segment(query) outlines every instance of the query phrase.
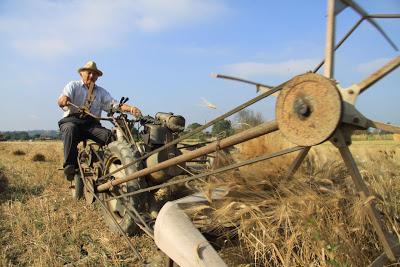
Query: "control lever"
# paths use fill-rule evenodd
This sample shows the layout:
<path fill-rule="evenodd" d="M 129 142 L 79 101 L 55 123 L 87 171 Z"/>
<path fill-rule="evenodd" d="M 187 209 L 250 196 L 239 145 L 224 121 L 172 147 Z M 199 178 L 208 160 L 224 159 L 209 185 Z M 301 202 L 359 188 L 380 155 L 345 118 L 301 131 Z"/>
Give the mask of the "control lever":
<path fill-rule="evenodd" d="M 126 103 L 129 99 L 129 97 L 122 97 L 119 104 L 120 106 Z"/>

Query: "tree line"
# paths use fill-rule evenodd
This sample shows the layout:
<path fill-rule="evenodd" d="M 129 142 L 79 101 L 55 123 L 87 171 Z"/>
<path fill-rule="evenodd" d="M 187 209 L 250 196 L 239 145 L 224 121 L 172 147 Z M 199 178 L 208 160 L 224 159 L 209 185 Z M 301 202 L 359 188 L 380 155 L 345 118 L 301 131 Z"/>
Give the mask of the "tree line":
<path fill-rule="evenodd" d="M 250 110 L 245 109 L 237 113 L 235 117 L 232 121 L 228 119 L 221 120 L 214 124 L 211 129 L 211 132 L 205 131 L 195 134 L 192 138 L 197 138 L 204 141 L 205 140 L 212 137 L 224 137 L 229 136 L 233 134 L 250 128 L 258 125 L 264 122 L 264 120 L 261 113 Z M 187 132 L 193 131 L 197 128 L 203 126 L 196 122 L 187 126 Z"/>
<path fill-rule="evenodd" d="M 0 141 L 12 141 L 37 140 L 52 140 L 61 139 L 60 136 L 61 138 L 59 131 L 43 131 L 40 130 L 36 131 L 12 131 L 0 132 Z"/>

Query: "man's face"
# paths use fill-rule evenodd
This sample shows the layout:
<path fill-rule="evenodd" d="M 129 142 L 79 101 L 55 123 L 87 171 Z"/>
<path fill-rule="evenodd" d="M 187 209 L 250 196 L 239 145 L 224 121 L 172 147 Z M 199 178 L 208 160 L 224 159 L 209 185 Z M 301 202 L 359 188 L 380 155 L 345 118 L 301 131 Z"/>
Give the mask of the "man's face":
<path fill-rule="evenodd" d="M 90 86 L 88 85 L 92 82 L 95 83 L 98 77 L 98 74 L 96 72 L 89 70 L 84 70 L 80 72 L 80 75 L 85 85 Z"/>

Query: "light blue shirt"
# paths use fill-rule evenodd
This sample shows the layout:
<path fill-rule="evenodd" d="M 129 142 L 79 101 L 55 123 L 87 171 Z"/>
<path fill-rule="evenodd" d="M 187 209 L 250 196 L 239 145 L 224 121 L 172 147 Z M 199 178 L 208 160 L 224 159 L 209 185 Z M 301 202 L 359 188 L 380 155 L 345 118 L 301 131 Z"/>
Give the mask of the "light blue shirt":
<path fill-rule="evenodd" d="M 105 89 L 99 86 L 95 85 L 93 91 L 94 100 L 93 101 L 90 108 L 90 112 L 94 115 L 100 117 L 102 110 L 107 112 L 114 106 L 118 104 Z M 60 96 L 66 96 L 70 98 L 71 102 L 75 105 L 80 107 L 84 105 L 88 91 L 88 90 L 84 85 L 83 81 L 71 81 L 64 87 L 62 92 Z M 63 117 L 67 117 L 70 113 L 77 113 L 78 111 L 75 107 L 69 106 L 63 108 L 64 112 Z"/>

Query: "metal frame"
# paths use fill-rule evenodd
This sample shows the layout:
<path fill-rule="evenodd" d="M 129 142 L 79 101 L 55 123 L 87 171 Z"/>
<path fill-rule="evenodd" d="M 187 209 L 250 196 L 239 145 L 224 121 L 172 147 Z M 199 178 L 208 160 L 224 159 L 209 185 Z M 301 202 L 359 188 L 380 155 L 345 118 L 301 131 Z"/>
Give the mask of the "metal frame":
<path fill-rule="evenodd" d="M 400 56 L 397 56 L 381 68 L 357 84 L 341 90 L 342 103 L 341 108 L 343 112 L 339 123 L 333 135 L 326 136 L 326 140 L 331 141 L 337 148 L 352 178 L 354 185 L 360 196 L 365 202 L 368 215 L 383 248 L 384 252 L 373 264 L 380 264 L 386 260 L 393 262 L 397 260 L 400 254 L 399 245 L 392 236 L 385 228 L 376 210 L 373 197 L 363 179 L 349 148 L 353 131 L 357 129 L 365 129 L 372 127 L 400 133 L 400 127 L 385 124 L 368 119 L 356 109 L 354 105 L 358 96 L 400 65 Z M 138 171 L 124 178 L 112 180 L 98 186 L 95 192 L 102 192 L 120 184 L 183 162 L 189 161 L 200 156 L 279 130 L 279 122 L 272 121 L 229 137 L 216 141 L 205 146 L 161 163 L 155 166 Z M 397 51 L 396 46 L 372 18 L 400 18 L 400 14 L 378 14 L 372 15 L 368 14 L 352 0 L 341 0 L 344 4 L 349 6 L 362 16 L 335 47 L 335 0 L 327 0 L 328 4 L 327 32 L 326 39 L 325 59 L 313 70 L 315 74 L 324 63 L 324 76 L 328 79 L 332 79 L 334 75 L 334 53 L 348 38 L 361 23 L 365 20 L 369 21 Z M 194 175 L 188 172 L 192 176 L 170 182 L 166 182 L 160 185 L 150 187 L 129 193 L 112 197 L 106 200 L 122 198 L 181 183 L 186 183 L 193 180 L 235 169 L 242 166 L 284 155 L 291 152 L 300 151 L 296 158 L 292 163 L 287 172 L 287 176 L 292 177 L 296 172 L 312 147 L 301 145 L 266 155 L 260 156 L 253 159 L 237 163 L 211 171 Z M 209 122 L 189 133 L 165 145 L 110 173 L 99 178 L 101 180 L 109 177 L 115 173 L 168 147 L 172 146 L 247 107 L 285 88 L 286 82 L 274 87 L 234 77 L 223 75 L 216 75 L 216 77 L 234 80 L 254 85 L 258 89 L 262 87 L 269 90 Z M 152 237 L 151 229 L 136 210 L 130 216 L 143 225 L 139 226 Z"/>

